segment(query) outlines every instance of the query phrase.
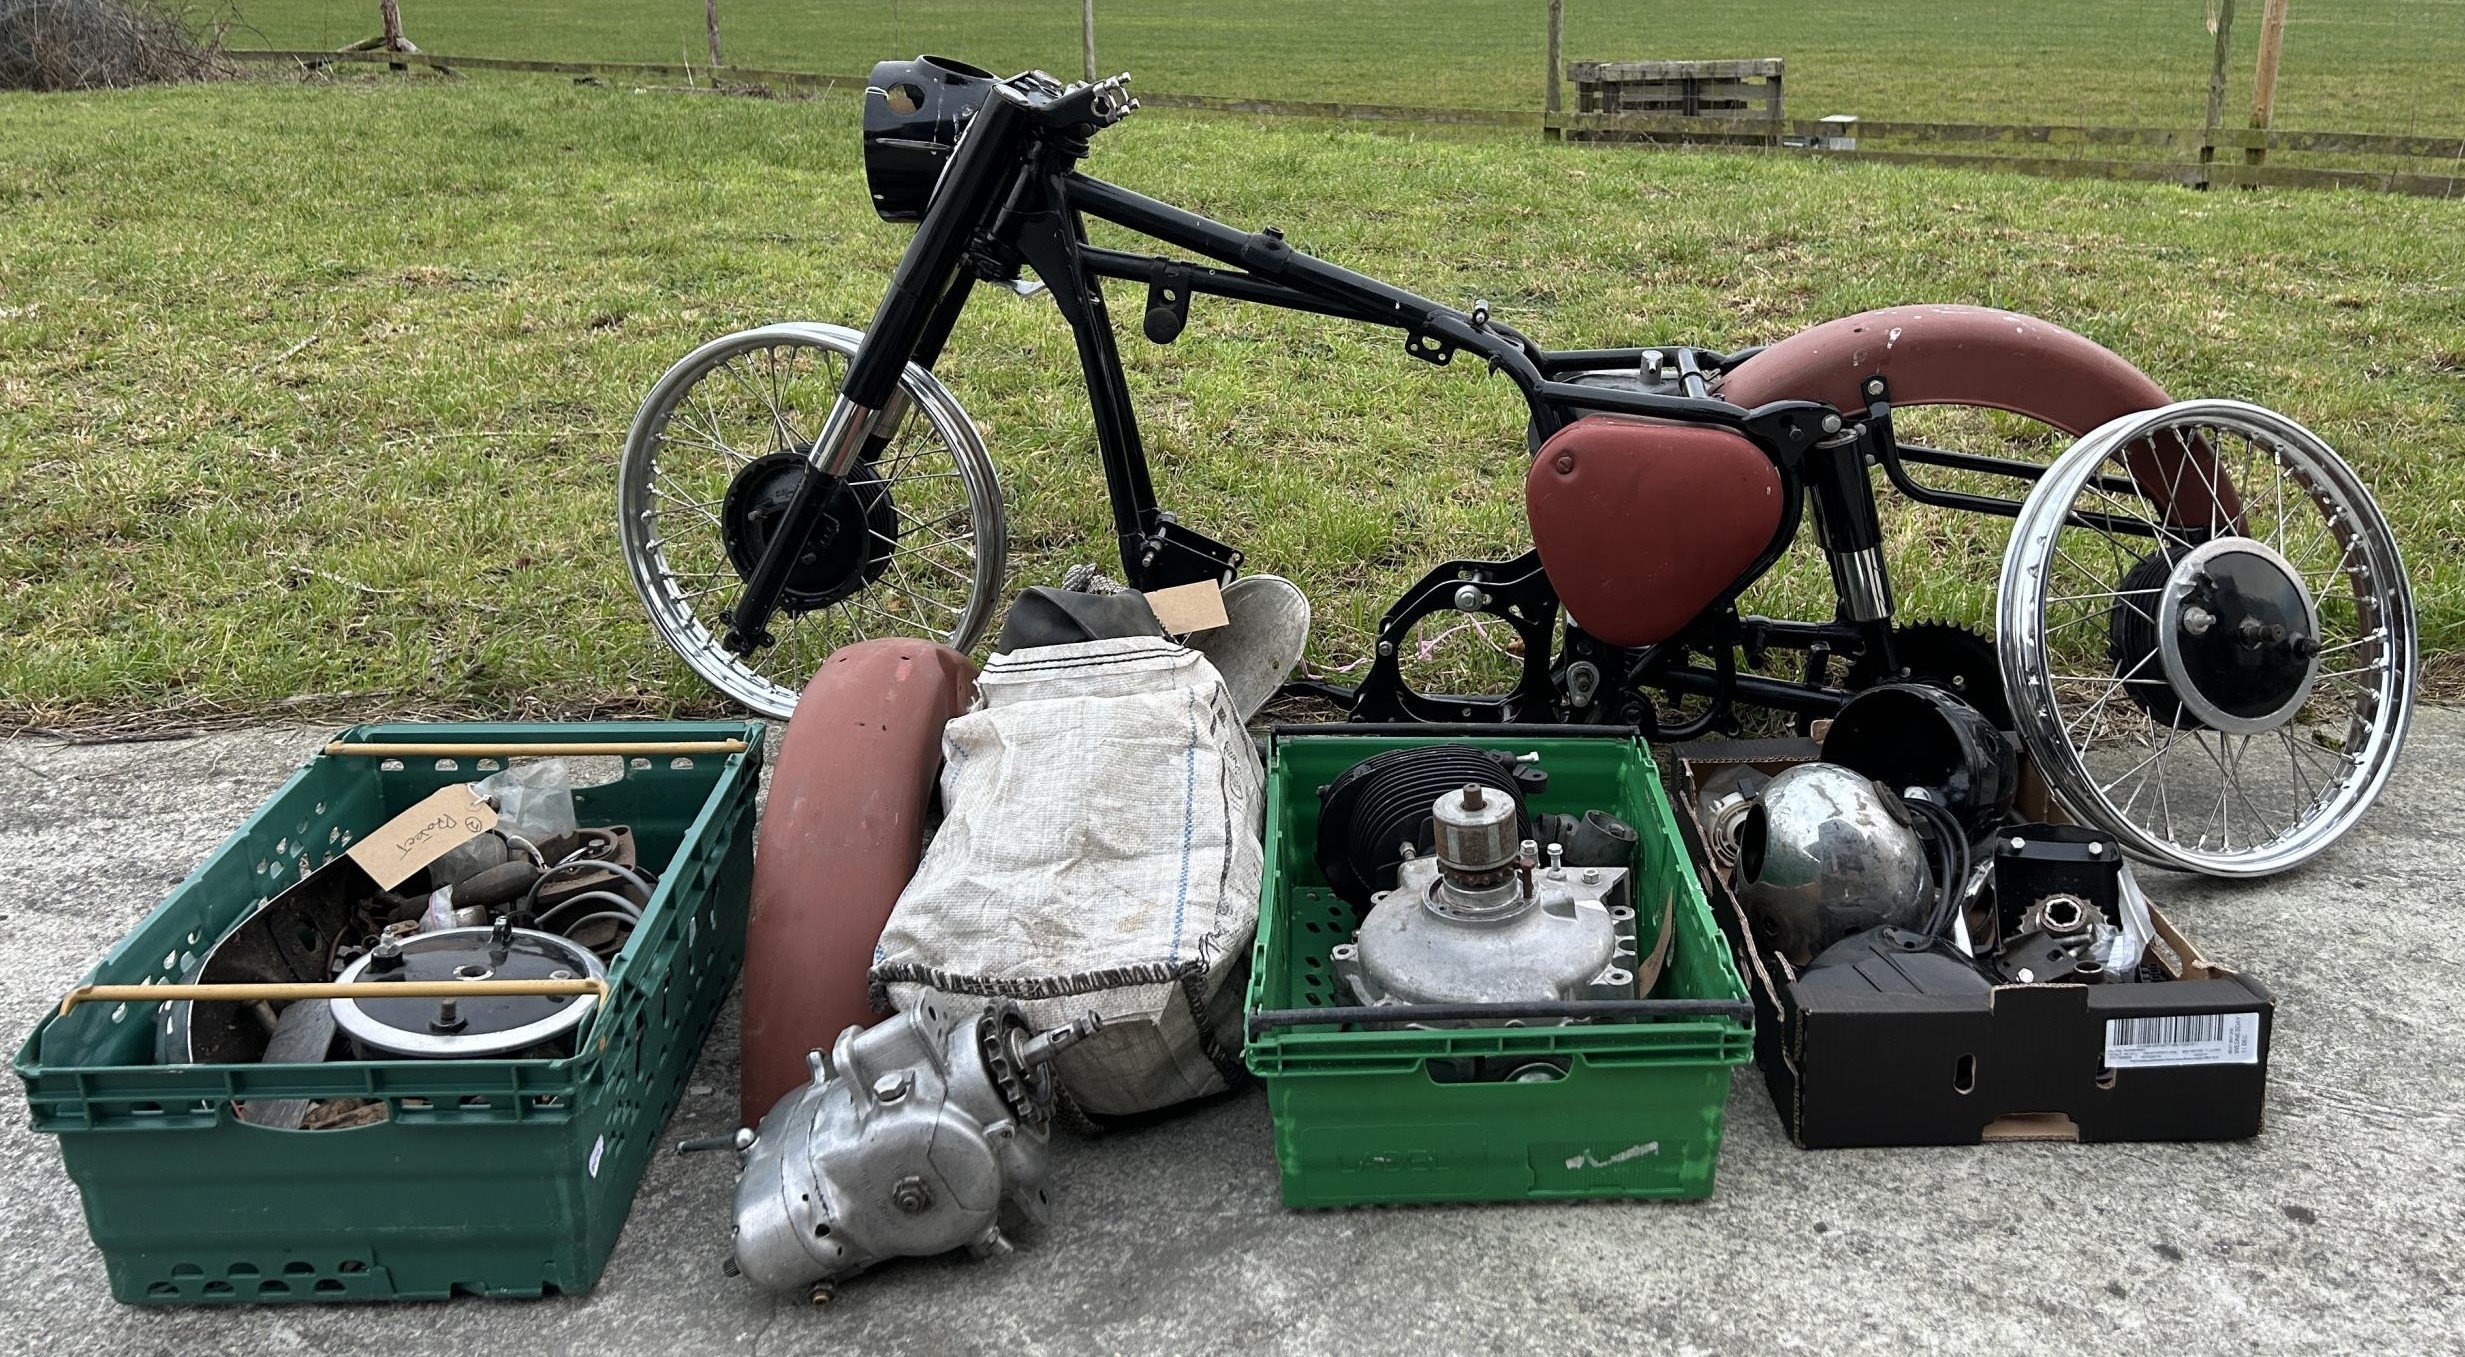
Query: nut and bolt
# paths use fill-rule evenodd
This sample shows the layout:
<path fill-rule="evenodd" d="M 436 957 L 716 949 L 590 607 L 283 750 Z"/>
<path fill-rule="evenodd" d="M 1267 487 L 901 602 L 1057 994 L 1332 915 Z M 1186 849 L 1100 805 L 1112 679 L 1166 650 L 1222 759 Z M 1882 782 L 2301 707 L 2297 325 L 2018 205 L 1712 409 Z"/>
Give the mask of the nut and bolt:
<path fill-rule="evenodd" d="M 1477 612 L 1487 601 L 1487 595 L 1476 585 L 1467 583 L 1460 586 L 1454 593 L 1453 602 L 1457 610 L 1465 612 Z"/>
<path fill-rule="evenodd" d="M 913 1088 L 914 1076 L 907 1070 L 881 1075 L 873 1084 L 872 1091 L 875 1101 L 885 1105 L 894 1104 L 903 1100 Z"/>
<path fill-rule="evenodd" d="M 2204 635 L 2214 626 L 2216 619 L 2213 613 L 2202 607 L 2194 605 L 2183 608 L 2179 625 L 2184 633 L 2195 637 Z"/>
<path fill-rule="evenodd" d="M 1018 1058 L 1021 1065 L 1031 1067 L 1047 1063 L 1066 1048 L 1102 1030 L 1105 1023 L 1099 1013 L 1089 1012 L 1080 1015 L 1069 1024 L 1034 1035 L 1020 1045 Z"/>
<path fill-rule="evenodd" d="M 900 1210 L 909 1214 L 921 1214 L 932 1207 L 933 1196 L 926 1182 L 919 1176 L 910 1175 L 894 1185 L 891 1195 L 892 1202 Z"/>
<path fill-rule="evenodd" d="M 1600 675 L 1597 667 L 1589 661 L 1578 661 L 1566 667 L 1565 684 L 1570 705 L 1580 708 L 1589 706 L 1598 688 Z"/>
<path fill-rule="evenodd" d="M 677 1142 L 675 1149 L 677 1155 L 722 1150 L 733 1150 L 740 1153 L 750 1148 L 757 1135 L 751 1128 L 740 1127 L 731 1135 L 695 1138 Z"/>

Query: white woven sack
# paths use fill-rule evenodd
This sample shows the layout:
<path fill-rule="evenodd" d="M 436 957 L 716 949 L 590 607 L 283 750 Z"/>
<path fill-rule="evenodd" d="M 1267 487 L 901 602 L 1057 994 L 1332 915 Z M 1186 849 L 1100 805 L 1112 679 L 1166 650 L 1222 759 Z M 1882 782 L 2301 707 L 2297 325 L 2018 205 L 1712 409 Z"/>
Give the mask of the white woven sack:
<path fill-rule="evenodd" d="M 874 978 L 903 1011 L 928 991 L 964 1001 L 1015 998 L 1038 1027 L 1062 1024 L 1091 1009 L 1104 1016 L 1105 1030 L 1062 1053 L 1055 1070 L 1083 1110 L 1117 1114 L 1156 1108 L 1224 1089 L 1238 1074 L 1240 985 L 1255 926 L 1262 861 L 1263 768 L 1220 676 L 1203 655 L 1162 638 L 1125 638 L 1028 649 L 993 656 L 977 682 L 981 706 L 946 726 L 941 787 L 946 817 L 892 913 L 875 954 Z"/>

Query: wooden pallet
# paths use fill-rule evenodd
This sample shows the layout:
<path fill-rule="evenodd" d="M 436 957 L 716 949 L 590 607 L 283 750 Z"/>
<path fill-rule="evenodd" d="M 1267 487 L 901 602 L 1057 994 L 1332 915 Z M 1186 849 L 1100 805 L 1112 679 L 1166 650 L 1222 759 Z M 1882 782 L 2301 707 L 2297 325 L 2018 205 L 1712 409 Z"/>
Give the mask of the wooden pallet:
<path fill-rule="evenodd" d="M 1669 119 L 1704 118 L 1720 122 L 1756 117 L 1778 122 L 1783 116 L 1785 59 L 1775 58 L 1715 60 L 1589 61 L 1568 63 L 1565 76 L 1576 86 L 1575 112 Z M 1577 130 L 1569 134 L 1581 139 L 1608 138 L 1616 134 Z M 1736 141 L 1734 133 L 1708 135 L 1704 140 Z"/>

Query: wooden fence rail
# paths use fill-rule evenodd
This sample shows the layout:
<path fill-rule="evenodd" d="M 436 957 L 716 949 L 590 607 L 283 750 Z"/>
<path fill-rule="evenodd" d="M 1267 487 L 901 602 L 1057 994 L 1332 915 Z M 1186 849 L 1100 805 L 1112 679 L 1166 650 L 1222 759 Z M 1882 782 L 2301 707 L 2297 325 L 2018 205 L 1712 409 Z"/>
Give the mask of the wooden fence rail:
<path fill-rule="evenodd" d="M 345 64 L 367 64 L 420 67 L 441 71 L 492 71 L 596 76 L 610 79 L 711 81 L 723 75 L 729 84 L 779 86 L 816 91 L 864 89 L 865 77 L 730 66 L 715 71 L 707 67 L 681 64 L 554 61 L 445 55 L 436 53 L 341 50 L 242 49 L 226 51 L 225 56 L 241 61 L 309 67 Z"/>
<path fill-rule="evenodd" d="M 1860 143 L 1856 150 L 1825 149 L 1821 139 L 1842 135 L 1844 128 L 1816 120 L 1653 118 L 1604 114 L 1562 113 L 1550 121 L 1559 134 L 1586 133 L 1647 139 L 1759 142 L 1794 154 L 2069 178 L 2098 177 L 2215 186 L 2346 188 L 2444 198 L 2465 197 L 2465 138 L 2340 132 L 2251 129 L 2140 128 L 2081 125 L 2017 125 L 1864 121 L 1845 130 Z M 1924 150 L 1868 144 L 1876 142 L 1934 145 L 1998 145 L 2016 147 L 2134 147 L 2195 153 L 2202 148 L 2299 151 L 2424 161 L 2446 173 L 2390 169 L 2315 168 L 2256 163 L 2202 163 L 2193 159 L 2100 159 Z M 1784 137 L 1812 143 L 1801 147 L 1780 147 Z"/>
<path fill-rule="evenodd" d="M 1632 114 L 1498 110 L 1233 98 L 1141 92 L 1139 98 L 1149 106 L 1234 115 L 1538 129 L 1553 137 L 1569 133 L 1766 147 L 1776 153 L 2074 178 L 2089 177 L 2222 186 L 2344 188 L 2465 199 L 2465 137 L 2263 129 L 1860 121 L 1853 126 L 1859 149 L 1826 149 L 1821 142 L 1844 131 L 1838 125 L 1807 119 L 1661 117 Z M 863 89 L 863 76 L 728 67 L 718 70 L 679 64 L 543 61 L 375 51 L 247 50 L 227 54 L 238 60 L 314 67 L 356 63 L 464 70 L 584 75 L 617 80 L 712 81 L 817 92 Z M 2171 159 L 2082 158 L 1909 149 L 1935 145 L 2034 147 L 2124 147 L 2194 154 L 2201 149 L 2306 152 L 2427 162 L 2424 170 L 2335 169 Z M 1784 139 L 1811 144 L 1784 147 Z"/>
<path fill-rule="evenodd" d="M 2019 145 L 2120 145 L 2189 150 L 2211 142 L 2222 150 L 2255 148 L 2465 161 L 2465 138 L 2345 132 L 2315 132 L 2222 128 L 2213 133 L 2200 127 L 2158 128 L 2081 125 L 2014 125 L 1973 123 L 1886 121 L 1860 119 L 1847 131 L 1861 140 L 1991 143 Z M 1712 135 L 1774 138 L 1784 136 L 1815 138 L 1840 135 L 1841 126 L 1808 119 L 1725 119 L 1570 113 L 1553 120 L 1568 129 L 1674 135 Z"/>

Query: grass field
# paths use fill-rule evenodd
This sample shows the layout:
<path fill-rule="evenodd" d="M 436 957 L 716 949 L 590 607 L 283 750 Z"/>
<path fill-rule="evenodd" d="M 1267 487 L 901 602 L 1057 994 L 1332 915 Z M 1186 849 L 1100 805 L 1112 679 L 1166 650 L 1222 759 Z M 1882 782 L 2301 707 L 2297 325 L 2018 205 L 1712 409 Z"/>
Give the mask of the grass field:
<path fill-rule="evenodd" d="M 1755 0 L 1686 6 L 1628 0 L 1567 0 L 1567 59 L 1786 56 L 1791 110 L 1800 116 L 2197 126 L 2204 114 L 2213 41 L 2203 25 L 2204 0 L 1893 0 L 1858 5 Z M 1130 69 L 1147 89 L 1226 96 L 1538 109 L 1542 95 L 1545 5 L 1538 0 L 1098 0 L 1099 57 L 1106 71 Z M 2449 133 L 2465 132 L 2465 0 L 2301 0 L 2289 16 L 2277 124 L 2288 128 Z M 1081 68 L 1076 0 L 719 0 L 727 59 L 740 65 L 859 74 L 880 58 L 943 51 L 1004 72 L 1035 65 L 1073 76 Z M 702 5 L 683 0 L 402 0 L 407 33 L 427 50 L 454 54 L 610 61 L 703 61 Z M 333 49 L 376 31 L 374 0 L 232 0 L 250 31 L 235 42 Z M 2247 112 L 2261 4 L 2241 0 L 2227 117 L 2239 122 Z"/>
<path fill-rule="evenodd" d="M 615 552 L 611 496 L 621 432 L 650 380 L 701 338 L 777 318 L 863 322 L 907 233 L 875 221 L 860 190 L 853 102 L 685 98 L 522 78 L 369 78 L 319 85 L 269 81 L 91 96 L 0 96 L 0 636 L 0 720 L 49 724 L 257 708 L 300 695 L 357 693 L 339 706 L 550 714 L 705 707 L 705 691 L 651 640 Z M 2171 188 L 1581 147 L 1144 113 L 1097 146 L 1098 173 L 1242 224 L 1279 223 L 1298 244 L 1443 299 L 1487 298 L 1503 318 L 1557 346 L 1670 340 L 1741 346 L 1864 307 L 1921 299 L 1984 301 L 2054 317 L 2133 357 L 2177 393 L 2253 398 L 2312 424 L 2360 465 L 2400 527 L 2435 647 L 2465 648 L 2465 204 L 2326 193 L 2195 195 Z M 1306 585 L 1321 607 L 1313 658 L 1352 661 L 1396 588 L 1444 556 L 1519 546 L 1522 413 L 1504 381 L 1408 361 L 1391 336 L 1225 305 L 1201 306 L 1177 347 L 1124 339 L 1161 478 L 1186 518 Z M 1048 304 L 994 295 L 969 314 L 943 372 L 988 431 L 1011 490 L 1016 578 L 1035 583 L 1107 553 L 1091 433 L 1064 330 Z M 1904 511 L 1890 547 L 1908 616 L 1984 617 L 2001 525 Z M 1826 596 L 1821 564 L 1799 559 L 1750 602 L 1800 614 Z"/>

